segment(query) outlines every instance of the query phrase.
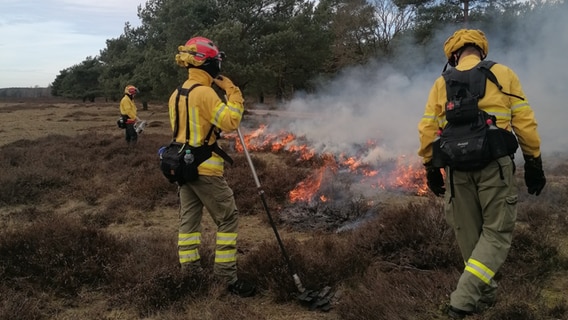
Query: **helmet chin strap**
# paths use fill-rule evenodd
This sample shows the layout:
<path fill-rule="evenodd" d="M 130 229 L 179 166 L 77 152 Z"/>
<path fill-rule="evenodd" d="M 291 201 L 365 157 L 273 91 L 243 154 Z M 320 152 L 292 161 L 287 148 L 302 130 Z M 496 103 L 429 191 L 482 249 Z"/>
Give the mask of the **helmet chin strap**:
<path fill-rule="evenodd" d="M 453 53 L 447 61 L 444 67 L 442 72 L 445 72 L 447 69 L 448 65 L 452 67 L 454 67 L 456 66 L 458 61 L 459 61 L 459 57 L 462 54 L 458 53 Z M 455 55 L 459 56 L 456 58 Z"/>
<path fill-rule="evenodd" d="M 211 60 L 198 67 L 198 68 L 203 70 L 207 72 L 212 78 L 216 78 L 220 73 L 220 64 L 218 60 L 211 59 Z"/>
<path fill-rule="evenodd" d="M 460 60 L 463 50 L 464 49 L 459 50 L 459 51 L 452 55 L 452 59 L 449 62 L 452 67 L 456 67 L 459 62 L 459 58 Z"/>
<path fill-rule="evenodd" d="M 458 63 L 461 56 L 465 49 L 465 47 L 463 47 L 452 54 L 446 63 L 446 64 L 443 69 L 443 73 L 447 69 L 448 65 L 452 67 L 456 67 Z M 475 46 L 479 54 L 480 59 L 483 61 L 486 57 L 482 49 L 477 46 Z"/>

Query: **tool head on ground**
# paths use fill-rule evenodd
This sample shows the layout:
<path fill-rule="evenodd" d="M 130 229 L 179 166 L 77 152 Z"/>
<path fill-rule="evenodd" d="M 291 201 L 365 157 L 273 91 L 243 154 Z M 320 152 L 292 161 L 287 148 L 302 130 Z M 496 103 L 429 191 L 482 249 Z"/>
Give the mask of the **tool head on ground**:
<path fill-rule="evenodd" d="M 124 90 L 124 93 L 129 95 L 132 96 L 133 96 L 139 93 L 139 89 L 132 85 L 127 85 Z"/>
<path fill-rule="evenodd" d="M 178 53 L 175 57 L 176 63 L 180 66 L 188 68 L 192 67 L 201 69 L 207 72 L 212 78 L 216 78 L 219 74 L 221 69 L 221 63 L 225 57 L 224 52 L 220 51 L 216 45 L 209 39 L 202 37 L 195 37 L 190 39 L 182 46 L 178 47 Z"/>
<path fill-rule="evenodd" d="M 468 46 L 472 46 L 477 48 L 480 52 L 481 60 L 483 60 L 487 57 L 489 47 L 487 39 L 483 31 L 474 29 L 460 29 L 447 39 L 444 44 L 444 52 L 449 64 L 452 66 L 456 66 L 456 62 L 454 58 L 454 53 L 459 55 L 462 49 Z"/>
<path fill-rule="evenodd" d="M 254 179 L 264 208 L 271 226 L 273 230 L 280 249 L 289 271 L 292 276 L 295 285 L 299 292 L 295 296 L 302 304 L 308 306 L 312 310 L 316 310 L 329 311 L 331 308 L 331 298 L 336 294 L 332 292 L 331 287 L 326 287 L 322 290 L 308 290 L 304 287 L 300 278 L 297 273 L 294 272 L 294 268 L 288 255 L 268 207 L 264 192 L 261 187 L 261 185 L 253 163 L 249 153 L 243 136 L 239 128 L 237 128 L 237 133 L 241 143 L 246 158 L 252 173 Z"/>
<path fill-rule="evenodd" d="M 329 286 L 325 286 L 322 290 L 317 291 L 315 290 L 309 290 L 307 289 L 300 293 L 296 295 L 296 298 L 304 305 L 308 307 L 311 311 L 318 310 L 326 312 L 331 310 L 332 304 L 332 299 L 334 298 L 335 294 Z"/>

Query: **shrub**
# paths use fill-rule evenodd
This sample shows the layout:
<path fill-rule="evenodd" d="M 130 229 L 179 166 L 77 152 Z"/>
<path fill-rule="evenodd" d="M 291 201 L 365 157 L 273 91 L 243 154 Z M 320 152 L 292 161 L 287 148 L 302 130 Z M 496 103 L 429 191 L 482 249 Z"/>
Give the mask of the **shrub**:
<path fill-rule="evenodd" d="M 23 279 L 42 290 L 51 289 L 59 294 L 72 296 L 76 295 L 83 286 L 97 286 L 108 282 L 113 266 L 120 262 L 122 247 L 115 239 L 96 228 L 83 226 L 73 219 L 50 213 L 38 218 L 29 225 L 20 229 L 12 229 L 0 233 L 0 277 L 4 282 L 15 284 Z"/>

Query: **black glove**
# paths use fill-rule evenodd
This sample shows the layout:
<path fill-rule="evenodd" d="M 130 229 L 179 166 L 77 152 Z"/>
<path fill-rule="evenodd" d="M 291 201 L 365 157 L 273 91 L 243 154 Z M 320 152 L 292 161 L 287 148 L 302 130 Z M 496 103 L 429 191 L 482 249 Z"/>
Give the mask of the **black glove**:
<path fill-rule="evenodd" d="M 524 169 L 525 170 L 524 175 L 525 183 L 528 189 L 528 194 L 536 194 L 534 195 L 539 196 L 546 183 L 546 179 L 543 171 L 542 164 L 541 156 L 536 157 L 525 155 L 523 155 L 525 160 Z"/>
<path fill-rule="evenodd" d="M 445 194 L 444 180 L 440 168 L 436 168 L 432 166 L 432 162 L 430 161 L 425 164 L 426 169 L 427 185 L 432 192 L 437 196 L 441 196 Z"/>

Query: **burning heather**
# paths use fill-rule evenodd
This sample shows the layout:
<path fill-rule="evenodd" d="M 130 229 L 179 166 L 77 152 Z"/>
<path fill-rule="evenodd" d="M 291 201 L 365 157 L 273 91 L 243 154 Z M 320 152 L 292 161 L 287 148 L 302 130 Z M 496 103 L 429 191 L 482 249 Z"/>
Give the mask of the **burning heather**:
<path fill-rule="evenodd" d="M 323 220 L 334 221 L 330 227 L 338 227 L 347 221 L 352 221 L 365 216 L 370 208 L 374 208 L 373 198 L 384 191 L 400 195 L 419 196 L 427 193 L 426 179 L 422 165 L 419 160 L 402 155 L 395 158 L 382 158 L 375 156 L 373 161 L 370 155 L 380 150 L 374 141 L 370 140 L 360 145 L 354 146 L 354 154 L 333 154 L 328 152 L 318 153 L 304 137 L 298 137 L 292 133 L 283 131 L 276 133 L 269 132 L 267 125 L 262 125 L 258 128 L 242 135 L 249 151 L 277 153 L 286 152 L 297 154 L 296 165 L 307 166 L 313 170 L 311 174 L 288 193 L 289 207 L 284 209 L 283 220 L 298 220 L 298 224 L 311 225 L 305 223 L 305 218 L 316 219 L 319 214 Z M 226 138 L 230 139 L 232 147 L 238 152 L 243 152 L 243 147 L 236 135 L 227 135 Z"/>

